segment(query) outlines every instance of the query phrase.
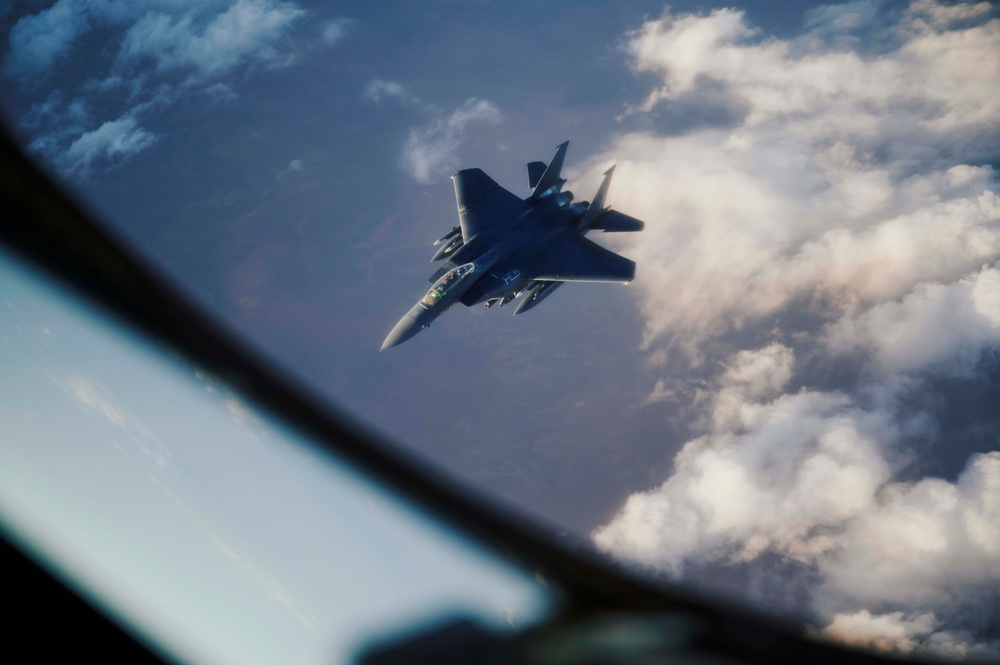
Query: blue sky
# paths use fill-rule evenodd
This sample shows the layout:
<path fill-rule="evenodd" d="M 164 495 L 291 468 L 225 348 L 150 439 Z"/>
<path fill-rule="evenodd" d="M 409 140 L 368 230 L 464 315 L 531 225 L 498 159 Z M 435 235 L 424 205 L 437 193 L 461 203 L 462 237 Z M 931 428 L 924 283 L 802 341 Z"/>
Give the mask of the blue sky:
<path fill-rule="evenodd" d="M 338 4 L 249 0 L 190 4 L 60 0 L 4 17 L 3 111 L 30 151 L 161 270 L 228 325 L 331 400 L 455 477 L 554 529 L 663 578 L 802 620 L 831 636 L 902 653 L 919 649 L 952 657 L 996 654 L 1000 515 L 996 399 L 1000 398 L 1000 204 L 997 193 L 1000 21 L 990 3 L 891 2 L 789 3 L 536 3 Z M 476 165 L 514 193 L 526 193 L 525 161 L 546 160 L 563 139 L 572 141 L 564 172 L 577 199 L 589 199 L 606 167 L 618 163 L 608 202 L 647 223 L 644 233 L 598 240 L 639 263 L 634 284 L 569 286 L 524 317 L 480 308 L 450 312 L 419 338 L 387 353 L 377 352 L 384 335 L 426 288 L 432 242 L 456 223 L 451 172 Z"/>

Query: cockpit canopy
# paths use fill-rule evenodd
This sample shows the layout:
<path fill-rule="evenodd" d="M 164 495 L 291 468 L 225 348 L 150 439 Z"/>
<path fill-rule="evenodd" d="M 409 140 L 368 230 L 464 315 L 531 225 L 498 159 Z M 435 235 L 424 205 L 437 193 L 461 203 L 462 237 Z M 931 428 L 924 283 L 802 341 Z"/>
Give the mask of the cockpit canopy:
<path fill-rule="evenodd" d="M 430 307 L 436 304 L 463 282 L 475 271 L 475 264 L 470 262 L 462 265 L 450 271 L 443 276 L 434 284 L 421 301 L 423 305 Z"/>

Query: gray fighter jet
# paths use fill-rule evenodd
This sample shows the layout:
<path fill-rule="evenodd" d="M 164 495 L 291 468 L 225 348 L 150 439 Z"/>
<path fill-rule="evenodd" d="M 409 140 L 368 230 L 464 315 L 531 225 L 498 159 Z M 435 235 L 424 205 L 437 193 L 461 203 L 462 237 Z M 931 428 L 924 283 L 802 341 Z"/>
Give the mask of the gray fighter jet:
<path fill-rule="evenodd" d="M 532 309 L 565 282 L 608 282 L 629 283 L 635 276 L 635 263 L 598 245 L 584 236 L 589 231 L 621 232 L 642 231 L 644 222 L 604 206 L 614 166 L 607 171 L 592 203 L 584 202 L 573 203 L 573 193 L 560 191 L 565 181 L 560 174 L 569 141 L 559 145 L 551 163 L 532 162 L 527 165 L 530 195 L 523 200 L 500 186 L 480 169 L 461 170 L 453 176 L 460 224 L 433 244 L 440 245 L 432 260 L 448 260 L 429 280 L 433 285 L 427 293 L 395 326 L 382 344 L 381 351 L 396 346 L 416 335 L 456 302 L 469 306 L 480 303 L 503 306 L 518 297 L 522 298 L 514 311 L 515 316 Z"/>

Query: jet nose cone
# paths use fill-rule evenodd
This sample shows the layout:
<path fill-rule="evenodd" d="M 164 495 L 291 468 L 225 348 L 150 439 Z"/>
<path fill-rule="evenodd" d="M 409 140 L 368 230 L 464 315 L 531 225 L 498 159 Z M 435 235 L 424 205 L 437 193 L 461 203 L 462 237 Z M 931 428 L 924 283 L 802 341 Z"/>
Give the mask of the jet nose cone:
<path fill-rule="evenodd" d="M 411 338 L 426 326 L 418 325 L 414 319 L 407 315 L 402 318 L 391 331 L 383 343 L 380 349 L 382 351 L 391 348 L 400 344 Z"/>

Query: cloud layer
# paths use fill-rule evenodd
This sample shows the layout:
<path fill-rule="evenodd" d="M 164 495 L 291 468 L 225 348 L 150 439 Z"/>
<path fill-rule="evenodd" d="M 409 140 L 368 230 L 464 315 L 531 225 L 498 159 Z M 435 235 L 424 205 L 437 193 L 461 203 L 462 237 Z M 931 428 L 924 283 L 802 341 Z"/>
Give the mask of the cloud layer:
<path fill-rule="evenodd" d="M 651 363 L 665 372 L 647 401 L 669 401 L 692 416 L 696 433 L 677 455 L 672 473 L 661 485 L 634 493 L 613 519 L 593 534 L 600 549 L 654 571 L 682 578 L 692 565 L 764 565 L 764 556 L 809 567 L 819 581 L 811 586 L 811 608 L 826 635 L 900 653 L 919 650 L 950 656 L 1000 656 L 1000 637 L 975 617 L 1000 612 L 1000 452 L 972 454 L 958 478 L 901 479 L 904 468 L 912 468 L 914 441 L 934 439 L 938 428 L 927 404 L 937 378 L 964 379 L 994 370 L 1000 341 L 1000 197 L 992 161 L 1000 150 L 1000 21 L 987 3 L 948 5 L 922 0 L 893 15 L 864 0 L 810 10 L 801 36 L 783 41 L 758 34 L 741 11 L 722 9 L 706 15 L 665 15 L 630 34 L 624 47 L 636 71 L 652 73 L 658 81 L 645 99 L 624 111 L 623 132 L 592 162 L 591 175 L 617 161 L 615 205 L 647 222 L 647 230 L 622 241 L 621 248 L 640 265 L 635 284 Z"/>
<path fill-rule="evenodd" d="M 873 649 L 899 657 L 904 657 L 914 653 L 950 660 L 961 660 L 966 659 L 985 660 L 995 657 L 1000 647 L 996 641 L 989 643 L 975 643 L 967 633 L 937 630 L 940 623 L 933 613 L 906 616 L 902 611 L 876 615 L 864 610 L 849 614 L 838 614 L 830 624 L 817 634 L 821 637 L 846 643 L 853 646 Z"/>
<path fill-rule="evenodd" d="M 142 125 L 152 114 L 186 97 L 200 97 L 207 101 L 228 101 L 237 98 L 229 78 L 254 68 L 286 67 L 305 49 L 334 44 L 344 37 L 351 21 L 340 18 L 319 23 L 319 33 L 310 39 L 294 38 L 306 14 L 296 3 L 277 0 L 233 0 L 206 2 L 166 2 L 120 3 L 109 0 L 60 0 L 49 8 L 20 19 L 10 31 L 8 52 L 3 63 L 2 74 L 28 91 L 54 75 L 60 76 L 61 88 L 53 90 L 46 101 L 33 106 L 20 121 L 36 137 L 30 147 L 68 174 L 84 174 L 95 164 L 118 164 L 154 144 L 158 134 Z M 113 34 L 114 55 L 105 62 L 91 53 L 92 62 L 81 78 L 70 57 L 88 37 L 99 30 Z"/>
<path fill-rule="evenodd" d="M 640 282 L 647 321 L 647 343 L 681 333 L 687 342 L 699 342 L 775 312 L 801 297 L 830 299 L 833 306 L 898 299 L 926 280 L 952 281 L 978 270 L 1000 250 L 1000 231 L 994 223 L 1000 211 L 991 168 L 983 165 L 1000 150 L 996 127 L 1000 115 L 999 66 L 995 57 L 1000 31 L 998 20 L 958 30 L 931 24 L 917 6 L 886 34 L 897 43 L 888 52 L 870 55 L 834 49 L 810 36 L 799 41 L 760 40 L 737 10 L 718 10 L 707 16 L 668 17 L 648 23 L 631 35 L 627 48 L 636 69 L 655 73 L 664 81 L 633 111 L 655 127 L 622 135 L 596 162 L 619 161 L 616 197 L 622 206 L 656 222 L 633 247 L 645 276 Z M 718 114 L 724 124 L 673 135 L 671 126 L 655 128 L 662 109 L 696 102 L 701 111 L 712 105 L 741 109 L 741 117 L 726 124 L 732 113 Z"/>
<path fill-rule="evenodd" d="M 176 16 L 160 12 L 148 12 L 127 29 L 119 54 L 120 60 L 126 63 L 149 58 L 160 72 L 178 69 L 190 69 L 204 77 L 225 71 L 245 62 L 273 63 L 280 58 L 275 43 L 304 12 L 295 6 L 284 3 L 265 3 L 259 0 L 238 0 L 232 6 L 198 26 L 191 15 Z"/>
<path fill-rule="evenodd" d="M 498 124 L 502 118 L 499 110 L 488 101 L 476 99 L 469 99 L 451 113 L 436 118 L 426 125 L 412 130 L 404 146 L 401 162 L 403 168 L 419 182 L 426 184 L 450 175 L 458 168 L 458 150 L 470 129 Z"/>
<path fill-rule="evenodd" d="M 362 96 L 365 101 L 374 104 L 391 103 L 417 111 L 430 118 L 425 123 L 410 130 L 409 135 L 403 146 L 400 167 L 418 182 L 428 184 L 449 176 L 459 167 L 459 150 L 470 134 L 470 130 L 479 130 L 499 124 L 503 120 L 500 111 L 487 100 L 470 98 L 450 113 L 431 103 L 427 102 L 398 82 L 374 79 L 366 87 Z"/>

